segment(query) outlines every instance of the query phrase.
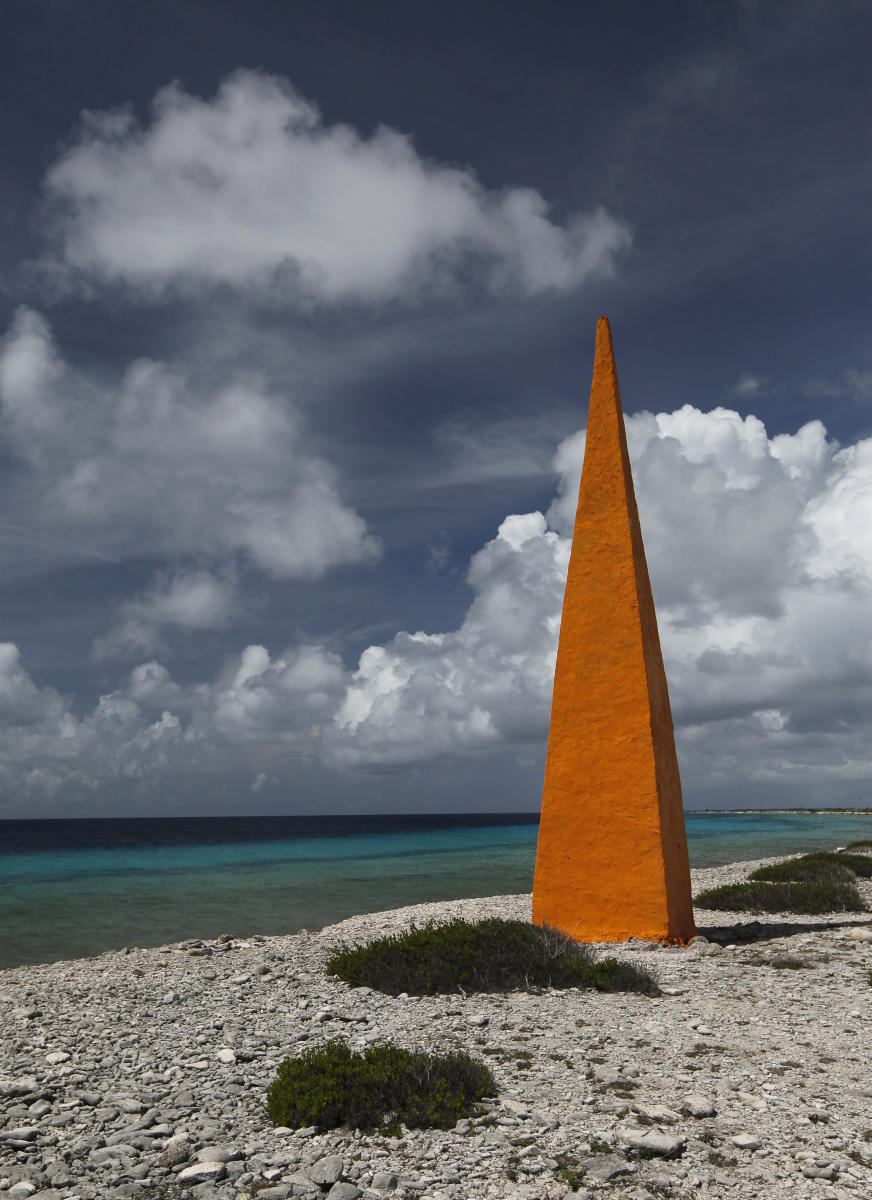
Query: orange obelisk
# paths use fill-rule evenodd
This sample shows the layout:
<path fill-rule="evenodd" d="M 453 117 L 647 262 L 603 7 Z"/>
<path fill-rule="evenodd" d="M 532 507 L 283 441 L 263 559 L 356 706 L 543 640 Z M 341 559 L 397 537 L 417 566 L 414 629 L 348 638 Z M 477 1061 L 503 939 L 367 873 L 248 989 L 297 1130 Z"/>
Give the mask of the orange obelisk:
<path fill-rule="evenodd" d="M 557 927 L 579 941 L 621 941 L 630 938 L 685 941 L 695 934 L 680 781 L 669 700 L 632 479 L 608 319 L 598 321 L 586 444 L 559 639 L 533 893 L 533 922 Z"/>

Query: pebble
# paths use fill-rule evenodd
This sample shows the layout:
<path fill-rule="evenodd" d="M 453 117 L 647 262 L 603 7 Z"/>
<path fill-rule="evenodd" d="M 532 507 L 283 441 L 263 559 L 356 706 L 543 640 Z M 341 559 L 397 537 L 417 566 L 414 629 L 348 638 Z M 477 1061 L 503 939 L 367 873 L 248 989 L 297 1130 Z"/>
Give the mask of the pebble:
<path fill-rule="evenodd" d="M 872 1126 L 864 1031 L 871 1000 L 872 922 L 861 914 L 815 918 L 696 912 L 702 936 L 688 949 L 638 941 L 599 949 L 651 970 L 660 981 L 661 997 L 568 991 L 485 996 L 390 997 L 325 976 L 322 963 L 331 946 L 454 916 L 531 918 L 529 895 L 419 905 L 353 918 L 315 934 L 209 939 L 0 972 L 0 1098 L 0 1197 L 17 1200 L 130 1200 L 151 1195 L 193 1200 L 388 1200 L 593 1200 L 601 1194 L 645 1200 L 665 1194 L 735 1200 L 766 1196 L 842 1200 L 872 1196 Z M 397 1138 L 350 1130 L 272 1129 L 260 1104 L 282 1058 L 338 1036 L 357 1049 L 390 1038 L 409 1048 L 463 1049 L 487 1062 L 497 1079 L 497 1095 L 449 1130 L 405 1131 Z M 695 888 L 739 881 L 757 863 L 694 871 Z M 801 958 L 803 971 L 776 969 L 785 958 Z M 868 904 L 872 882 L 860 881 Z"/>

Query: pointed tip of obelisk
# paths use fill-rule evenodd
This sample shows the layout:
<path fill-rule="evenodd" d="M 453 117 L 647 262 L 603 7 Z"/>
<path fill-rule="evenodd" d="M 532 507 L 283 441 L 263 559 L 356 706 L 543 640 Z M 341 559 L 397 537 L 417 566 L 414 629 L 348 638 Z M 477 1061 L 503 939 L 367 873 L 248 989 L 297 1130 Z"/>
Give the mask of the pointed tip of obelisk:
<path fill-rule="evenodd" d="M 589 409 L 589 425 L 597 420 L 595 414 L 605 414 L 614 412 L 615 408 L 621 414 L 621 403 L 609 319 L 601 316 L 597 321 L 594 366 Z M 611 428 L 611 417 L 606 418 Z"/>
<path fill-rule="evenodd" d="M 614 357 L 609 318 L 600 316 L 597 321 L 596 334 L 595 365 L 608 363 L 613 365 Z"/>

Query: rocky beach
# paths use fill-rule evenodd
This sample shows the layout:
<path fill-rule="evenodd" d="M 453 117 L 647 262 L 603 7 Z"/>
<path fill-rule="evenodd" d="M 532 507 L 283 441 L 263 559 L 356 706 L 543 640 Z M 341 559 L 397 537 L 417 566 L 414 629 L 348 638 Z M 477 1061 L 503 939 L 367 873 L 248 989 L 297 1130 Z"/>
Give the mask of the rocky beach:
<path fill-rule="evenodd" d="M 322 963 L 332 947 L 433 920 L 490 916 L 530 919 L 530 896 L 520 895 L 422 905 L 352 918 L 314 933 L 274 937 L 221 937 L 0 972 L 0 1194 L 18 1200 L 100 1200 L 104 1197 L 193 1200 L 321 1200 L 557 1200 L 565 1197 L 812 1197 L 816 1200 L 864 1200 L 872 1194 L 872 1081 L 869 1076 L 872 948 L 872 913 L 812 917 L 695 912 L 702 937 L 687 948 L 635 943 L 601 947 L 601 952 L 644 964 L 660 984 L 660 997 L 569 990 L 470 996 L 390 997 L 328 977 Z M 345 1130 L 271 1129 L 261 1104 L 280 1059 L 337 1037 L 356 1049 L 384 1040 L 435 1051 L 462 1048 L 488 1062 L 499 1086 L 482 1113 L 447 1131 L 405 1131 L 397 1138 Z M 693 871 L 694 891 L 741 879 L 761 861 Z M 864 900 L 872 903 L 872 881 L 859 881 Z"/>

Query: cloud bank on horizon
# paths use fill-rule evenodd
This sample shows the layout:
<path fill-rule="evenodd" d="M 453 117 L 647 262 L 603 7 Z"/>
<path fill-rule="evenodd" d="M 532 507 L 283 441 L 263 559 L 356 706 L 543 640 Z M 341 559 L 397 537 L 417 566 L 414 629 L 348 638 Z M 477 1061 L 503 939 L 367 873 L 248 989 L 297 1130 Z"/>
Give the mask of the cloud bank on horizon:
<path fill-rule="evenodd" d="M 839 448 L 819 421 L 770 439 L 761 420 L 720 407 L 705 412 L 687 405 L 672 413 L 630 415 L 626 423 L 686 786 L 700 792 L 719 783 L 849 782 L 866 778 L 872 766 L 866 733 L 872 694 L 872 438 Z M 68 786 L 92 790 L 107 780 L 153 780 L 225 769 L 280 752 L 318 758 L 328 766 L 363 771 L 430 762 L 442 756 L 518 750 L 544 743 L 584 436 L 580 430 L 556 449 L 557 492 L 548 511 L 506 515 L 495 536 L 472 557 L 466 577 L 474 598 L 460 626 L 450 632 L 404 632 L 365 650 L 355 668 L 324 644 L 293 645 L 277 653 L 249 644 L 214 678 L 181 686 L 155 657 L 140 662 L 83 717 L 54 688 L 36 686 L 11 643 L 0 654 L 3 774 L 7 786 L 51 793 Z M 370 537 L 328 488 L 303 505 L 310 539 L 301 546 L 291 530 L 286 548 L 258 557 L 254 517 L 242 537 L 224 517 L 229 501 L 222 490 L 210 504 L 195 504 L 157 449 L 167 443 L 150 425 L 168 423 L 173 456 L 206 438 L 208 453 L 192 490 L 200 494 L 210 466 L 227 466 L 221 414 L 227 414 L 234 461 L 269 468 L 271 502 L 282 515 L 299 502 L 287 432 L 266 398 L 255 389 L 237 409 L 235 392 L 197 405 L 154 364 L 130 368 L 115 399 L 113 421 L 99 426 L 115 438 L 111 474 L 99 489 L 92 483 L 104 464 L 80 424 L 56 428 L 62 408 L 53 389 L 86 389 L 59 360 L 44 322 L 27 312 L 18 318 L 0 359 L 5 434 L 33 475 L 24 494 L 44 496 L 43 520 L 81 522 L 93 544 L 123 553 L 125 538 L 172 538 L 165 550 L 209 557 L 212 565 L 160 574 L 147 592 L 123 604 L 120 623 L 94 647 L 100 656 L 127 658 L 161 649 L 160 629 L 172 624 L 191 632 L 230 625 L 239 606 L 233 564 L 240 556 L 279 576 L 325 570 L 333 562 L 372 556 Z M 141 474 L 162 490 L 161 522 L 140 528 L 128 514 L 155 509 L 158 491 L 142 494 Z M 245 476 L 239 468 L 232 473 L 233 503 L 247 510 Z M 138 418 L 144 385 L 153 387 L 145 430 Z M 114 458 L 132 439 L 138 469 Z"/>
<path fill-rule="evenodd" d="M 181 351 L 99 366 L 66 350 L 50 305 L 69 301 L 155 308 L 231 297 L 241 310 L 296 315 L 427 311 L 460 303 L 516 304 L 571 295 L 619 272 L 634 238 L 629 222 L 602 206 L 559 208 L 533 187 L 486 187 L 471 167 L 432 162 L 403 133 L 383 125 L 367 136 L 350 125 L 330 123 L 288 81 L 265 72 L 236 71 L 206 100 L 175 84 L 158 90 L 145 123 L 129 107 L 87 113 L 44 176 L 43 255 L 29 264 L 31 291 L 0 340 L 0 448 L 9 467 L 2 485 L 4 522 L 23 531 L 37 579 L 68 545 L 95 562 L 138 566 L 138 575 L 83 653 L 111 683 L 83 699 L 40 677 L 12 639 L 0 642 L 0 804 L 77 806 L 130 786 L 141 799 L 179 783 L 228 777 L 258 796 L 285 785 L 301 762 L 347 783 L 462 760 L 514 759 L 536 774 L 544 752 L 565 576 L 584 445 L 583 428 L 553 446 L 551 503 L 530 511 L 509 510 L 467 562 L 468 609 L 454 625 L 369 635 L 363 652 L 351 654 L 342 633 L 315 637 L 288 614 L 286 639 L 268 646 L 251 634 L 260 589 L 330 583 L 337 573 L 386 571 L 385 531 L 341 473 L 328 440 L 314 432 L 319 389 L 240 360 L 211 358 L 180 334 Z M 770 435 L 763 418 L 697 400 L 669 411 L 633 413 L 626 425 L 687 796 L 770 786 L 816 788 L 842 800 L 872 774 L 872 436 L 838 444 L 819 419 Z M 453 461 L 444 476 L 462 484 L 522 475 L 541 452 L 542 430 L 519 419 L 464 423 L 463 415 L 430 431 Z M 178 645 L 220 635 L 223 652 L 199 678 L 175 658 Z M 769 386 L 759 373 L 737 369 L 734 402 L 757 406 Z M 0 539 L 0 562 L 22 571 L 21 540 Z"/>

